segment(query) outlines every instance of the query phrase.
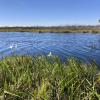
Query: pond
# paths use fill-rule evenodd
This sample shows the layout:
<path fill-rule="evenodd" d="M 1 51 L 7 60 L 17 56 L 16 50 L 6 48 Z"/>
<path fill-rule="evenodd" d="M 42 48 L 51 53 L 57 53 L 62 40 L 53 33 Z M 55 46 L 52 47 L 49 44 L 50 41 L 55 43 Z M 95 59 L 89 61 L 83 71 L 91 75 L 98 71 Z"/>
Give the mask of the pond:
<path fill-rule="evenodd" d="M 18 55 L 33 55 L 31 56 L 38 55 L 47 55 L 51 52 L 52 55 L 56 55 L 60 57 L 63 61 L 64 60 L 71 57 L 75 57 L 82 60 L 86 62 L 90 62 L 90 61 L 95 59 L 96 62 L 100 64 L 100 34 L 82 33 L 41 33 L 23 32 L 0 32 L 0 58 L 7 56 L 13 55 L 14 53 Z"/>

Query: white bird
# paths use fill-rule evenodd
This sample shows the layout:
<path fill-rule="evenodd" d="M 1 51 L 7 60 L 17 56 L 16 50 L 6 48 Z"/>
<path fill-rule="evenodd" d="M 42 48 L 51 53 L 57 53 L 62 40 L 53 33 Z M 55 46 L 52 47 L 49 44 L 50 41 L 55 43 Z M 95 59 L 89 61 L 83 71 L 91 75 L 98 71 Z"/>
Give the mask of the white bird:
<path fill-rule="evenodd" d="M 48 57 L 52 56 L 52 53 L 50 51 L 48 55 L 47 54 Z"/>
<path fill-rule="evenodd" d="M 9 46 L 10 49 L 14 48 L 13 47 L 13 44 Z"/>
<path fill-rule="evenodd" d="M 17 48 L 17 44 L 11 44 L 9 47 L 10 49 Z"/>

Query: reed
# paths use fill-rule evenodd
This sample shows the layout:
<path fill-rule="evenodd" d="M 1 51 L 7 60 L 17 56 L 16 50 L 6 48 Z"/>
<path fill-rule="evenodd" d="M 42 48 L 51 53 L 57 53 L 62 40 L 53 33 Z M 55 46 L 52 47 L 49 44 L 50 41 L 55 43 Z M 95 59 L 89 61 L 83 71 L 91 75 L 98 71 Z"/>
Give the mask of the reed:
<path fill-rule="evenodd" d="M 27 27 L 0 27 L 0 32 L 32 32 L 45 33 L 49 33 L 47 32 L 52 33 L 100 33 L 100 26 L 99 25 L 95 26 L 84 26 L 80 25 L 82 26 L 79 26 L 75 25 L 77 26 L 73 25 L 71 26 L 54 26 L 48 27 L 50 26 L 44 27 L 46 26 L 41 26 Z"/>
<path fill-rule="evenodd" d="M 58 57 L 48 57 L 40 56 L 36 57 L 26 56 L 14 56 L 12 57 L 7 57 L 1 60 L 0 63 L 0 100 L 99 100 L 100 96 L 100 76 L 99 71 L 95 63 L 90 64 L 86 64 L 73 58 L 70 59 L 64 63 L 62 63 Z"/>

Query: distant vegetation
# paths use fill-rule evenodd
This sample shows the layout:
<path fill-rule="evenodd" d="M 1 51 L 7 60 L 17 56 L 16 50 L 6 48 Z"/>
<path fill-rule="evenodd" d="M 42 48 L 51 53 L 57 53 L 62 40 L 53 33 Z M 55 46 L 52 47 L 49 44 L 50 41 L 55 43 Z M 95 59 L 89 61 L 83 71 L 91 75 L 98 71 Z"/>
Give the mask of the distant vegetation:
<path fill-rule="evenodd" d="M 100 98 L 100 72 L 95 64 L 96 63 L 89 64 L 85 64 L 74 59 L 75 58 L 70 59 L 64 63 L 62 63 L 58 57 L 47 57 L 41 56 L 37 57 L 23 56 L 16 56 L 12 57 L 9 57 L 5 58 L 0 61 L 0 100 L 99 100 Z"/>
<path fill-rule="evenodd" d="M 61 32 L 66 33 L 78 33 L 76 32 L 81 33 L 100 33 L 100 26 L 53 26 L 51 27 L 0 27 L 0 32 L 40 32 L 38 33 L 47 32 L 52 32 L 63 33 Z"/>

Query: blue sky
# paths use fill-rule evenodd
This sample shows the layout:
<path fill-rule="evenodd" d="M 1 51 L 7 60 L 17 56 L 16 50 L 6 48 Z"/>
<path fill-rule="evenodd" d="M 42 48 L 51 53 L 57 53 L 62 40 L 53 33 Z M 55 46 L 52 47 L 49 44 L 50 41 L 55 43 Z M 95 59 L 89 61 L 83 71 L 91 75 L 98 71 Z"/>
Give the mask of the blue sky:
<path fill-rule="evenodd" d="M 85 25 L 89 24 L 91 25 L 98 24 L 98 19 L 100 19 L 100 0 L 0 0 L 0 26 L 29 26 L 46 25 L 44 26 L 53 25 L 71 25 L 80 24 Z"/>

